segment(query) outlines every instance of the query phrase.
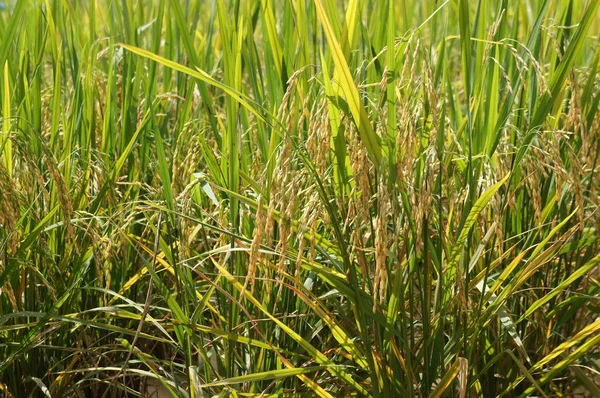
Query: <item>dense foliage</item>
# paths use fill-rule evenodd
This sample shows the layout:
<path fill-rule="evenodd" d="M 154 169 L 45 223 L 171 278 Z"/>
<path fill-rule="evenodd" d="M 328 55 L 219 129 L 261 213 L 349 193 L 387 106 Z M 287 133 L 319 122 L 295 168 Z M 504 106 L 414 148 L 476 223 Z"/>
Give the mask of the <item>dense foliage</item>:
<path fill-rule="evenodd" d="M 599 240 L 600 94 L 599 0 L 135 0 L 19 0 L 6 3 L 0 14 L 0 158 L 0 380 L 14 397 L 144 397 L 151 385 L 174 397 L 255 396 L 491 397 L 496 396 L 600 396 Z"/>

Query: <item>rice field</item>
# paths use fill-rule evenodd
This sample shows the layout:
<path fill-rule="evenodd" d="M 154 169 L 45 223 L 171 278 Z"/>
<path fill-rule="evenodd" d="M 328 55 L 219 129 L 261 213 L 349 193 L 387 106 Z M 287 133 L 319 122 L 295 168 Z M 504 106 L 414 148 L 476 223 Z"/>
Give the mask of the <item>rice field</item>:
<path fill-rule="evenodd" d="M 600 23 L 599 0 L 13 0 L 0 4 L 0 397 L 302 397 L 600 397 Z"/>

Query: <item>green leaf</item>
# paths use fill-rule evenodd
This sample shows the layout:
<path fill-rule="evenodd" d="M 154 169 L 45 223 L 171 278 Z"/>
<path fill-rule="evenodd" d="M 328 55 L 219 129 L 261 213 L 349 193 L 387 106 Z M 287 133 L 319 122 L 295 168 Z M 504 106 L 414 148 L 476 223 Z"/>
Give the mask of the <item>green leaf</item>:
<path fill-rule="evenodd" d="M 381 164 L 382 156 L 382 151 L 379 139 L 372 127 L 367 113 L 361 102 L 357 88 L 352 78 L 345 56 L 335 35 L 324 8 L 320 0 L 314 0 L 315 7 L 326 37 L 329 44 L 336 69 L 336 73 L 340 80 L 339 84 L 349 106 L 351 114 L 357 127 L 361 138 L 373 163 L 377 168 Z"/>

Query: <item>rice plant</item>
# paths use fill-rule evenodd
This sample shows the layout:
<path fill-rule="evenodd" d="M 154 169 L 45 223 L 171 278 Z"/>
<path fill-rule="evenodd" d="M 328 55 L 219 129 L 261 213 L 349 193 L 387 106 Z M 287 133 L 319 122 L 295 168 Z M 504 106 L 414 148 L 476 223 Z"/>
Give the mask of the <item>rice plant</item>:
<path fill-rule="evenodd" d="M 171 397 L 363 397 L 425 397 L 600 396 L 600 177 L 600 23 L 599 0 L 28 0 L 0 3 L 0 397 L 147 397 L 154 390 Z"/>

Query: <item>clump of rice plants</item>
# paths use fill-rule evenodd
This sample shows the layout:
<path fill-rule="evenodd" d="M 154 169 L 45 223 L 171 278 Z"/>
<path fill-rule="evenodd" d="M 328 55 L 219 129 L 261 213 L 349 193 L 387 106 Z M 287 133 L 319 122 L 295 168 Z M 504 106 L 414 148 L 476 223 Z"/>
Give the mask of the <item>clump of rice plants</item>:
<path fill-rule="evenodd" d="M 600 0 L 491 1 L 487 0 L 259 0 L 15 0 L 0 7 L 0 391 L 15 397 L 145 397 L 156 388 L 169 397 L 357 396 L 386 397 L 600 396 L 600 213 L 600 77 Z"/>

